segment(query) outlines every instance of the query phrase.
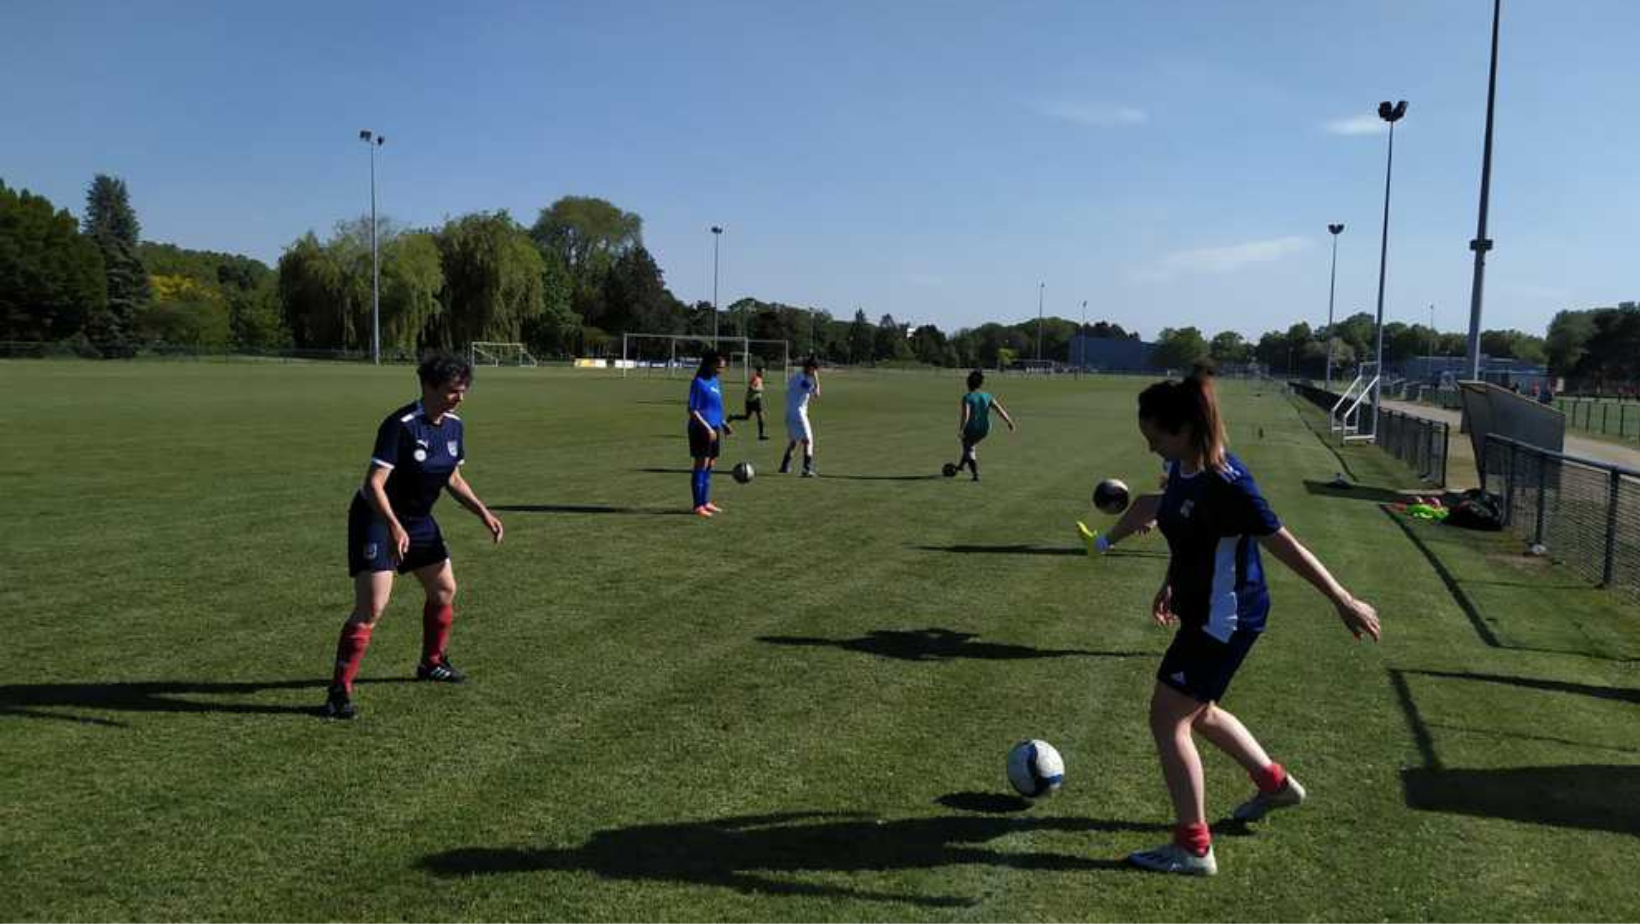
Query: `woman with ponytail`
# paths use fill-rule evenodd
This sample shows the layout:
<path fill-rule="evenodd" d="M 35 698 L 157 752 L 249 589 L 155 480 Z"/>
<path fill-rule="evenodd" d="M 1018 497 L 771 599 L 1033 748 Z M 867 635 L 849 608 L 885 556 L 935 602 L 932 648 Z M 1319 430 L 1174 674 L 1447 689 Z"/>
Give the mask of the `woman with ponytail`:
<path fill-rule="evenodd" d="M 1234 810 L 1231 817 L 1244 822 L 1258 821 L 1272 810 L 1300 805 L 1306 793 L 1298 781 L 1270 757 L 1242 722 L 1218 705 L 1236 671 L 1264 629 L 1270 604 L 1259 552 L 1260 545 L 1326 596 L 1353 635 L 1379 638 L 1379 621 L 1374 607 L 1353 597 L 1277 519 L 1244 465 L 1229 452 L 1210 369 L 1200 366 L 1186 380 L 1153 383 L 1139 395 L 1139 427 L 1151 450 L 1163 458 L 1167 472 L 1164 492 L 1141 499 L 1144 509 L 1152 509 L 1171 552 L 1167 574 L 1154 599 L 1152 617 L 1160 626 L 1177 625 L 1175 636 L 1158 669 L 1149 712 L 1150 725 L 1177 820 L 1173 841 L 1128 857 L 1136 866 L 1155 871 L 1199 875 L 1214 875 L 1216 867 L 1206 815 L 1203 769 L 1194 738 L 1197 733 L 1241 764 L 1258 789 L 1254 796 Z"/>

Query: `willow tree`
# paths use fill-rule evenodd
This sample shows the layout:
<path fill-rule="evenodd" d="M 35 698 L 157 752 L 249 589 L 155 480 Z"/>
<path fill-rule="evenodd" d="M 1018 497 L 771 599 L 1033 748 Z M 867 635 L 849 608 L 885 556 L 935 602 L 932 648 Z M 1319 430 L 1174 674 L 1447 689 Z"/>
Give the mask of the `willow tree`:
<path fill-rule="evenodd" d="M 473 341 L 521 341 L 525 321 L 544 313 L 543 259 L 529 235 L 503 210 L 491 213 L 473 213 L 451 220 L 435 235 L 444 277 L 443 311 L 431 327 L 427 343 L 448 349 L 459 349 Z"/>

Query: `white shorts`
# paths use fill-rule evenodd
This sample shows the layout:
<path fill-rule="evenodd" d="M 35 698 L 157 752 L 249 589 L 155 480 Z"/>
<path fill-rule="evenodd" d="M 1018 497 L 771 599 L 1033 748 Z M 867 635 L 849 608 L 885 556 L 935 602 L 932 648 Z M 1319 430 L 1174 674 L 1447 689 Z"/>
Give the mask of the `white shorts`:
<path fill-rule="evenodd" d="M 812 448 L 814 443 L 812 427 L 805 411 L 798 414 L 788 414 L 786 418 L 786 425 L 789 441 L 807 441 Z"/>

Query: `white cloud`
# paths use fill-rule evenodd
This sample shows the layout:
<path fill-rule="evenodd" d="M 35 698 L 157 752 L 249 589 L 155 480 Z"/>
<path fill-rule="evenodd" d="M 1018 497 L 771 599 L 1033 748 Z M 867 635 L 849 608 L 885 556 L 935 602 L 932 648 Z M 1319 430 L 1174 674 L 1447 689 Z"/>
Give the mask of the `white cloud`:
<path fill-rule="evenodd" d="M 1036 104 L 1035 111 L 1041 115 L 1090 127 L 1109 127 L 1140 124 L 1147 121 L 1148 116 L 1145 110 L 1135 107 L 1093 103 L 1082 103 L 1065 101 Z"/>
<path fill-rule="evenodd" d="M 1389 125 L 1375 114 L 1365 114 L 1344 118 L 1334 119 L 1323 123 L 1322 128 L 1330 134 L 1346 136 L 1373 135 L 1387 132 Z"/>
<path fill-rule="evenodd" d="M 1184 274 L 1219 274 L 1232 272 L 1250 265 L 1272 262 L 1309 248 L 1313 242 L 1297 235 L 1272 239 L 1253 241 L 1218 247 L 1201 248 L 1172 253 L 1137 271 L 1135 277 L 1143 281 L 1162 281 Z"/>

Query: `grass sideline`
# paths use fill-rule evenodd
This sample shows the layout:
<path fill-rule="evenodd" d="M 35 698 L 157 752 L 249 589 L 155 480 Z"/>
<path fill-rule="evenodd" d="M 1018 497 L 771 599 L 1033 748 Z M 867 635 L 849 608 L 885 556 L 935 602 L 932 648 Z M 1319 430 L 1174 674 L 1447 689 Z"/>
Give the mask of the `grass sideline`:
<path fill-rule="evenodd" d="M 1633 919 L 1640 766 L 1637 612 L 1518 552 L 1510 539 L 1392 521 L 1366 487 L 1350 497 L 1315 490 L 1340 464 L 1274 386 L 1224 384 L 1233 442 L 1288 525 L 1386 619 L 1382 646 L 1354 643 L 1318 596 L 1275 565 L 1273 622 L 1226 701 L 1307 784 L 1314 802 L 1245 832 L 1221 832 L 1219 878 L 1190 882 L 1126 871 L 1118 859 L 1167 837 L 1168 809 L 1143 715 L 1156 660 L 1169 638 L 1144 615 L 1164 565 L 1157 536 L 1094 563 L 1077 553 L 1071 528 L 1099 477 L 1148 486 L 1157 468 L 1132 426 L 1132 399 L 1144 378 L 999 379 L 994 388 L 1022 425 L 984 444 L 980 485 L 933 477 L 955 450 L 958 380 L 916 376 L 829 375 L 815 410 L 821 480 L 773 476 L 781 442 L 731 438 L 724 463 L 750 458 L 764 474 L 747 487 L 717 479 L 725 515 L 709 523 L 676 514 L 688 504 L 681 404 L 688 382 L 556 370 L 482 369 L 467 406 L 471 482 L 509 527 L 499 548 L 449 500 L 439 510 L 462 586 L 451 655 L 475 680 L 457 689 L 406 683 L 419 646 L 416 591 L 402 581 L 364 666 L 360 721 L 331 725 L 314 718 L 349 593 L 343 562 L 344 514 L 381 416 L 415 394 L 407 367 L 0 362 L 8 439 L 0 444 L 0 592 L 13 668 L 0 688 L 0 906 L 16 919 L 1366 920 Z M 1005 798 L 1004 753 L 1028 735 L 1053 741 L 1069 763 L 1066 791 L 1026 810 Z M 1207 753 L 1210 814 L 1222 818 L 1249 786 L 1225 757 Z M 1374 448 L 1339 450 L 1363 486 L 1406 483 L 1406 469 Z"/>

